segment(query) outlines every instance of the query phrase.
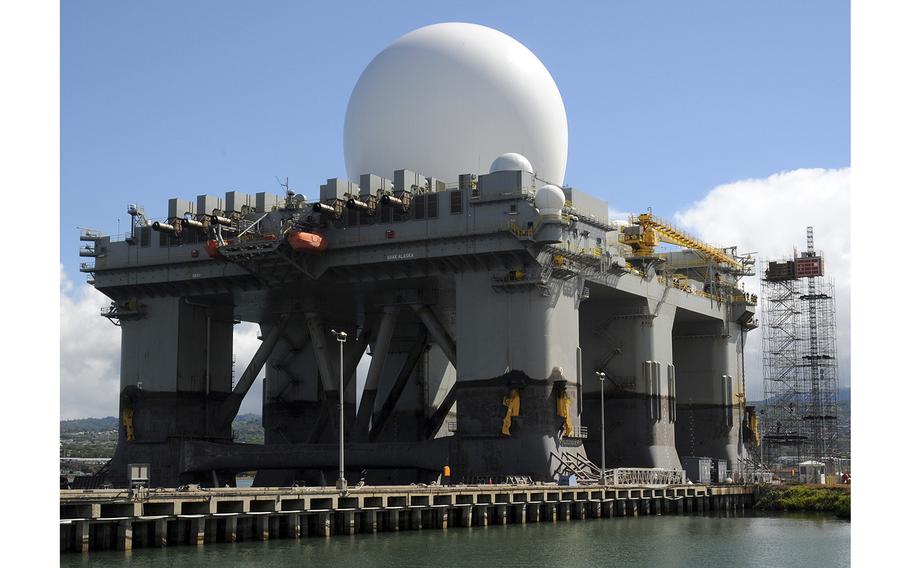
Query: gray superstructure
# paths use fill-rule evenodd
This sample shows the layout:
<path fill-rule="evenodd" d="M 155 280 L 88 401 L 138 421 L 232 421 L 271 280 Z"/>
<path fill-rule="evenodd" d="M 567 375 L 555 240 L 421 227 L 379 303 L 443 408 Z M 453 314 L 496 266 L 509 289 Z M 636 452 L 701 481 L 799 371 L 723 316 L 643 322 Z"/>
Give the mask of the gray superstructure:
<path fill-rule="evenodd" d="M 105 314 L 122 328 L 120 442 L 106 475 L 109 482 L 124 486 L 128 463 L 150 463 L 152 485 L 232 483 L 235 472 L 257 470 L 257 485 L 330 482 L 336 477 L 339 388 L 344 388 L 346 459 L 350 479 L 366 468 L 369 483 L 403 483 L 433 479 L 448 464 L 454 480 L 502 479 L 511 475 L 551 481 L 555 472 L 601 465 L 600 384 L 594 372 L 605 372 L 606 466 L 681 468 L 680 456 L 702 456 L 725 460 L 736 471 L 746 453 L 743 443 L 743 342 L 753 325 L 754 298 L 737 289 L 738 271 L 723 267 L 696 250 L 641 255 L 621 236 L 635 231 L 609 223 L 607 203 L 573 188 L 564 188 L 565 207 L 536 207 L 543 183 L 527 172 L 503 171 L 446 182 L 401 169 L 392 181 L 365 174 L 357 183 L 333 178 L 320 188 L 319 202 L 307 202 L 301 195 L 239 194 L 170 200 L 168 219 L 152 224 L 137 210 L 130 238 L 117 242 L 97 234 L 84 234 L 93 264 L 82 265 L 96 287 L 113 300 Z M 232 444 L 231 422 L 252 382 L 264 366 L 264 446 Z M 261 346 L 246 369 L 232 382 L 232 328 L 241 320 L 261 325 Z M 360 406 L 356 408 L 356 365 L 368 351 L 371 361 Z M 330 330 L 347 330 L 343 384 L 339 385 L 339 352 Z"/>

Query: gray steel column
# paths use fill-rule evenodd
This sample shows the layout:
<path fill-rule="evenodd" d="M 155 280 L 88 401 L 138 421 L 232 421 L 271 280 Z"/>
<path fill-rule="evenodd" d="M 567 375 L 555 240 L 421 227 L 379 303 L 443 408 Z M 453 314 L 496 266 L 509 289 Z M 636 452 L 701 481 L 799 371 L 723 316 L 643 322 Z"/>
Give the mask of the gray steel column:
<path fill-rule="evenodd" d="M 318 368 L 326 391 L 336 391 L 338 388 L 338 383 L 336 382 L 332 373 L 332 366 L 329 359 L 327 344 L 322 319 L 318 313 L 314 312 L 305 312 L 307 327 L 314 350 Z"/>
<path fill-rule="evenodd" d="M 287 314 L 283 314 L 265 337 L 241 376 L 230 395 L 224 400 L 223 407 L 222 420 L 226 420 L 230 424 L 236 416 L 244 397 L 251 387 L 259 373 L 273 351 L 275 346 L 282 335 L 289 319 Z"/>
<path fill-rule="evenodd" d="M 440 347 L 451 363 L 457 367 L 456 350 L 456 345 L 434 313 L 427 305 L 420 304 L 416 304 L 412 306 L 423 324 L 428 330 L 431 336 Z"/>
<path fill-rule="evenodd" d="M 400 309 L 398 306 L 385 306 L 377 337 L 372 353 L 372 358 L 365 384 L 355 425 L 355 433 L 358 439 L 366 438 L 373 412 L 378 389 L 381 372 L 386 360 Z"/>
<path fill-rule="evenodd" d="M 427 305 L 416 304 L 412 306 L 423 324 L 450 362 L 457 368 L 456 345 L 434 313 Z M 444 421 L 449 411 L 456 401 L 457 384 L 451 386 L 451 388 L 437 410 L 428 420 L 424 428 L 423 436 L 427 438 L 434 436 Z"/>
<path fill-rule="evenodd" d="M 413 344 L 406 360 L 391 390 L 382 406 L 373 419 L 373 423 L 369 433 L 369 441 L 375 441 L 381 433 L 385 424 L 393 412 L 415 368 L 426 348 L 428 339 L 425 331 L 422 331 L 420 337 Z"/>

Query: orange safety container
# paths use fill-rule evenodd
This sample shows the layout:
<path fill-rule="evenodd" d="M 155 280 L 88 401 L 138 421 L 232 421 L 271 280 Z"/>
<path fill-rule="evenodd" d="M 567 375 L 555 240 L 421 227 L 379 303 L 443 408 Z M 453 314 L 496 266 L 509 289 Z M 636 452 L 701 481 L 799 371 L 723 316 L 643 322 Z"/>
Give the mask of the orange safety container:
<path fill-rule="evenodd" d="M 300 231 L 297 231 L 288 233 L 288 242 L 295 251 L 313 254 L 319 254 L 327 248 L 327 240 L 322 235 Z"/>
<path fill-rule="evenodd" d="M 222 255 L 218 249 L 218 242 L 213 239 L 205 242 L 204 247 L 209 257 L 214 258 L 222 258 Z"/>

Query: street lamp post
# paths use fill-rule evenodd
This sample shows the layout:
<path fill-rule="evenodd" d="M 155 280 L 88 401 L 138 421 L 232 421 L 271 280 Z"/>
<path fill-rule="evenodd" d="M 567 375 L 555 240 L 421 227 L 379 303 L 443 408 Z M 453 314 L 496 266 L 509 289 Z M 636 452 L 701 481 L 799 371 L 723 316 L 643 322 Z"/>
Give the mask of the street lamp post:
<path fill-rule="evenodd" d="M 347 333 L 343 331 L 339 332 L 333 329 L 332 332 L 339 344 L 340 357 L 339 360 L 339 383 L 338 387 L 339 397 L 339 418 L 339 477 L 336 483 L 336 489 L 343 491 L 347 489 L 347 482 L 344 476 L 344 381 L 343 356 L 344 344 L 347 338 Z"/>
<path fill-rule="evenodd" d="M 604 389 L 605 373 L 601 371 L 595 371 L 595 375 L 599 378 L 600 384 L 601 419 L 601 466 L 600 481 L 601 485 L 605 485 L 606 481 L 605 472 L 605 430 Z"/>

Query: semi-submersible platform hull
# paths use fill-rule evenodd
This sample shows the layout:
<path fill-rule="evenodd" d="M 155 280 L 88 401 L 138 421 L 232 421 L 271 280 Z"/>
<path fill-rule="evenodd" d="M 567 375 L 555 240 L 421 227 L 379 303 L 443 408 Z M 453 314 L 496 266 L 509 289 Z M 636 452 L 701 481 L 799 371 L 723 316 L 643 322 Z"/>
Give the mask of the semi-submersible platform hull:
<path fill-rule="evenodd" d="M 528 172 L 504 171 L 479 176 L 467 175 L 451 185 L 401 169 L 392 181 L 365 174 L 357 184 L 334 178 L 321 187 L 319 202 L 265 194 L 170 200 L 168 220 L 152 224 L 131 206 L 135 226 L 125 242 L 85 231 L 90 281 L 113 301 L 103 314 L 122 327 L 120 434 L 116 454 L 104 473 L 106 482 L 126 486 L 128 464 L 148 463 L 151 486 L 232 484 L 236 472 L 256 470 L 256 485 L 332 482 L 338 473 L 339 389 L 343 389 L 347 477 L 357 479 L 365 469 L 368 483 L 405 483 L 435 479 L 446 465 L 454 480 L 504 480 L 508 475 L 550 481 L 557 472 L 593 473 L 601 461 L 601 387 L 604 393 L 606 467 L 680 468 L 680 456 L 703 456 L 726 460 L 735 470 L 744 454 L 742 351 L 746 331 L 752 328 L 754 299 L 736 290 L 736 273 L 692 250 L 646 255 L 627 243 L 638 227 L 609 224 L 606 203 L 573 189 L 555 190 L 566 198 L 565 205 Z M 232 420 L 262 368 L 264 445 L 233 443 Z M 240 322 L 259 323 L 262 342 L 251 361 L 233 373 L 233 327 Z M 363 390 L 357 405 L 356 367 L 366 353 L 371 356 Z M 338 343 L 330 330 L 346 330 L 342 379 Z"/>

